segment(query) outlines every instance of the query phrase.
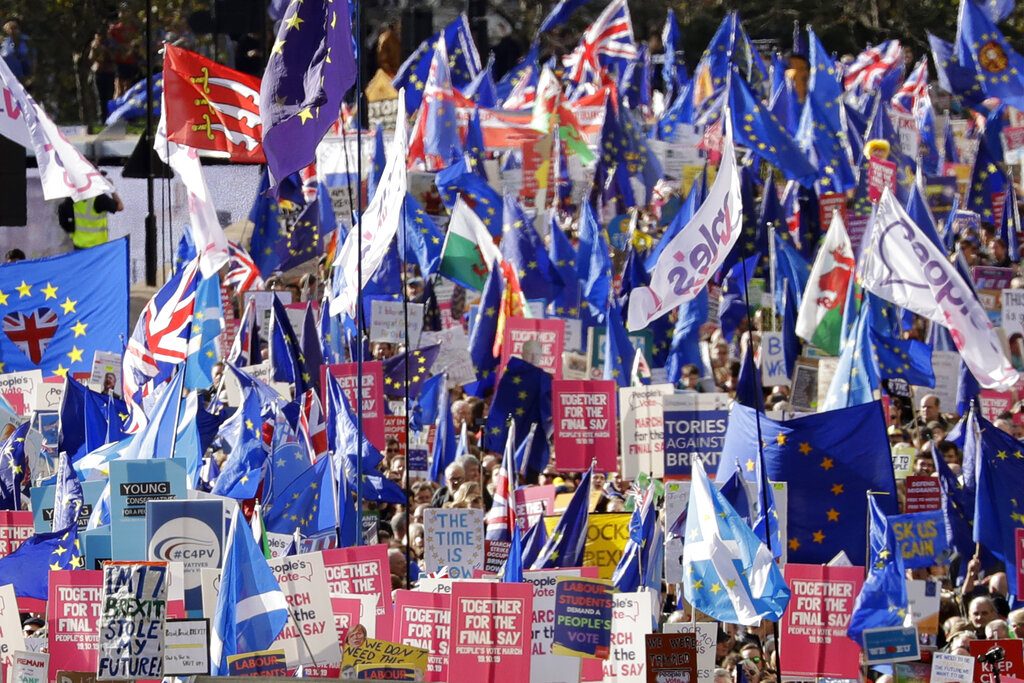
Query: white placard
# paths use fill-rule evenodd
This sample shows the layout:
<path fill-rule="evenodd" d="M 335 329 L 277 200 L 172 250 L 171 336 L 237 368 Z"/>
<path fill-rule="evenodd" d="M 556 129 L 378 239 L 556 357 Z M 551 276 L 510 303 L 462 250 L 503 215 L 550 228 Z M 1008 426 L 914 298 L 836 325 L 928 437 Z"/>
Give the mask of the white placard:
<path fill-rule="evenodd" d="M 626 387 L 619 388 L 620 434 L 620 447 L 623 477 L 628 480 L 634 480 L 640 472 L 646 472 L 659 479 L 664 477 L 664 424 L 663 397 L 674 393 L 674 387 L 670 384 L 652 384 L 644 386 Z"/>
<path fill-rule="evenodd" d="M 476 381 L 477 377 L 469 352 L 469 342 L 465 331 L 460 327 L 451 327 L 438 332 L 427 331 L 422 333 L 421 338 L 422 345 L 432 345 L 440 342 L 440 349 L 431 370 L 433 374 L 447 373 L 449 385 L 461 385 Z"/>
<path fill-rule="evenodd" d="M 284 649 L 289 668 L 308 665 L 318 665 L 341 664 L 341 655 L 327 583 L 322 554 L 318 552 L 290 556 L 268 561 L 286 598 L 290 615 L 288 622 L 270 649 Z"/>
<path fill-rule="evenodd" d="M 786 370 L 783 336 L 781 332 L 762 332 L 761 343 L 759 347 L 763 386 L 788 386 L 791 381 Z"/>
<path fill-rule="evenodd" d="M 19 414 L 23 417 L 29 415 L 34 409 L 38 409 L 39 395 L 44 387 L 42 373 L 39 369 L 21 372 L 7 373 L 0 375 L 0 394 L 21 394 L 24 408 Z M 57 403 L 53 410 L 59 409 L 59 401 Z M 63 388 L 63 383 L 61 383 L 61 396 Z"/>
<path fill-rule="evenodd" d="M 608 659 L 603 661 L 604 683 L 646 683 L 646 648 L 645 635 L 651 633 L 652 619 L 651 593 L 642 591 L 631 593 L 621 593 L 613 595 L 613 613 L 611 635 L 611 651 Z"/>
<path fill-rule="evenodd" d="M 557 577 L 561 576 L 580 577 L 582 573 L 579 567 L 553 570 L 531 571 L 524 573 L 524 580 L 534 586 L 532 649 L 530 676 L 530 683 L 560 683 L 579 680 L 581 658 L 552 654 L 552 648 L 554 628 L 555 588 Z"/>
<path fill-rule="evenodd" d="M 712 683 L 714 679 L 714 674 L 716 654 L 717 622 L 697 622 L 695 623 L 666 623 L 663 627 L 663 633 L 692 633 L 696 634 L 697 652 L 697 683 Z"/>
<path fill-rule="evenodd" d="M 410 348 L 417 348 L 423 326 L 424 305 L 419 303 L 405 303 L 401 301 L 387 301 L 374 299 L 371 303 L 371 322 L 370 341 L 405 345 L 406 341 L 406 320 L 408 320 L 408 336 Z M 408 308 L 407 314 L 405 308 L 406 304 Z"/>
<path fill-rule="evenodd" d="M 13 652 L 26 650 L 25 640 L 20 619 L 15 592 L 12 584 L 0 586 L 0 663 L 7 665 Z"/>
<path fill-rule="evenodd" d="M 424 536 L 425 546 L 423 570 L 431 573 L 440 571 L 443 566 L 448 568 L 450 577 L 457 579 L 472 577 L 474 569 L 482 569 L 484 565 L 484 538 L 483 511 L 474 508 L 460 509 L 450 509 L 428 508 L 424 513 Z"/>
<path fill-rule="evenodd" d="M 1024 289 L 1002 289 L 1001 294 L 1002 326 L 1006 331 L 1007 336 L 1011 336 L 1015 333 L 1024 333 Z"/>
<path fill-rule="evenodd" d="M 9 682 L 14 683 L 45 683 L 48 679 L 49 655 L 45 653 L 36 653 L 24 651 L 14 651 L 12 655 L 12 666 Z"/>
<path fill-rule="evenodd" d="M 104 351 L 95 351 L 94 353 L 89 384 L 90 388 L 101 393 L 110 393 L 120 396 L 122 389 L 121 375 L 122 369 L 122 354 Z"/>
<path fill-rule="evenodd" d="M 943 683 L 973 683 L 974 661 L 972 657 L 965 655 L 961 655 L 943 652 L 936 652 L 932 654 L 931 680 Z"/>
<path fill-rule="evenodd" d="M 166 621 L 164 627 L 164 676 L 181 676 L 208 675 L 210 671 L 209 647 L 210 649 L 209 623 L 208 619 L 179 619 Z"/>

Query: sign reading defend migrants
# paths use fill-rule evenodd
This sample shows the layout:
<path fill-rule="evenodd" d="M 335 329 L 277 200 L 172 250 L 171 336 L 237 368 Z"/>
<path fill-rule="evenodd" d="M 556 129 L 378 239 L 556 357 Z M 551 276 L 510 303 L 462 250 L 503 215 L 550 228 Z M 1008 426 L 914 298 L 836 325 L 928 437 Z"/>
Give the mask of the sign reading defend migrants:
<path fill-rule="evenodd" d="M 157 679 L 163 676 L 164 625 L 168 582 L 167 564 L 163 562 L 106 562 L 103 569 L 103 598 L 99 634 L 99 654 L 97 680 Z"/>
<path fill-rule="evenodd" d="M 699 458 L 710 477 L 716 473 L 720 455 L 724 442 L 728 418 L 729 396 L 723 393 L 700 394 L 699 393 L 666 395 L 663 400 L 664 430 L 665 479 L 690 479 L 693 458 Z"/>
<path fill-rule="evenodd" d="M 584 381 L 555 379 L 552 384 L 554 431 L 554 444 L 557 468 L 561 471 L 584 471 L 596 460 L 595 472 L 614 472 L 618 468 L 616 455 L 618 442 L 616 410 L 616 382 L 609 380 L 598 380 Z"/>

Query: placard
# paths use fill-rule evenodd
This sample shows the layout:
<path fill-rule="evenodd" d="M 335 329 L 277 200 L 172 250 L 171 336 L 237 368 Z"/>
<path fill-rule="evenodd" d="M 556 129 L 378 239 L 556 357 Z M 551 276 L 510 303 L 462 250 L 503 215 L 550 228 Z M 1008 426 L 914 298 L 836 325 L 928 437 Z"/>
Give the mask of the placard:
<path fill-rule="evenodd" d="M 607 329 L 603 326 L 588 327 L 587 336 L 587 359 L 589 376 L 593 379 L 603 379 L 605 356 Z M 627 336 L 634 352 L 638 350 L 642 351 L 645 359 L 650 367 L 652 363 L 653 345 L 653 333 L 649 330 L 640 330 L 628 332 Z M 630 358 L 630 366 L 632 366 L 632 358 Z"/>
<path fill-rule="evenodd" d="M 759 348 L 762 379 L 762 386 L 770 387 L 779 386 L 789 386 L 790 378 L 786 368 L 785 356 L 782 332 L 765 331 L 761 333 L 761 342 Z"/>
<path fill-rule="evenodd" d="M 593 380 L 587 381 L 555 379 L 552 383 L 552 402 L 556 467 L 559 471 L 580 472 L 587 470 L 593 461 L 597 472 L 614 472 L 618 470 L 617 455 L 618 441 L 616 407 L 616 397 L 617 383 L 611 380 Z"/>
<path fill-rule="evenodd" d="M 695 640 L 696 648 L 696 664 L 697 668 L 696 677 L 697 683 L 712 683 L 714 679 L 714 674 L 716 654 L 717 622 L 696 622 L 694 623 L 665 623 L 662 630 L 666 633 L 685 633 L 692 634 Z"/>
<path fill-rule="evenodd" d="M 31 370 L 21 372 L 7 373 L 0 375 L 0 393 L 11 405 L 15 409 L 15 413 L 22 417 L 27 417 L 35 408 L 38 402 L 38 395 L 42 392 L 43 382 L 42 372 L 38 370 Z"/>
<path fill-rule="evenodd" d="M 35 533 L 32 511 L 0 511 L 0 558 L 6 557 L 16 550 L 21 544 Z"/>
<path fill-rule="evenodd" d="M 728 419 L 728 407 L 731 400 L 727 393 L 689 393 L 664 396 L 664 429 L 665 479 L 690 479 L 692 458 L 699 457 L 710 478 L 715 475 L 724 442 Z"/>
<path fill-rule="evenodd" d="M 344 597 L 332 596 L 330 600 L 334 616 L 334 620 L 339 642 L 345 642 L 349 631 L 356 626 L 360 626 L 366 630 L 366 637 L 371 638 L 377 637 L 376 628 L 377 618 L 375 613 L 377 597 L 368 595 L 349 595 Z"/>
<path fill-rule="evenodd" d="M 400 301 L 389 301 L 375 299 L 371 300 L 371 318 L 370 341 L 406 345 L 406 323 L 408 323 L 408 342 L 410 348 L 418 348 L 424 317 L 424 303 L 407 303 Z M 408 306 L 407 313 L 404 306 Z"/>
<path fill-rule="evenodd" d="M 0 585 L 0 664 L 7 667 L 13 652 L 26 650 L 25 638 L 20 618 L 18 601 L 12 584 Z"/>
<path fill-rule="evenodd" d="M 509 317 L 506 322 L 502 343 L 501 370 L 505 368 L 511 356 L 516 356 L 544 370 L 556 378 L 562 377 L 562 356 L 564 349 L 564 321 L 556 318 L 546 319 L 537 319 L 518 317 Z"/>
<path fill-rule="evenodd" d="M 580 567 L 549 570 L 529 570 L 524 573 L 524 580 L 533 585 L 534 613 L 532 628 L 531 683 L 559 683 L 576 680 L 582 676 L 582 680 L 601 680 L 601 660 L 590 660 L 554 654 L 552 649 L 553 643 L 556 602 L 556 585 L 559 577 L 597 577 L 595 567 Z"/>
<path fill-rule="evenodd" d="M 888 521 L 906 568 L 919 568 L 948 563 L 948 545 L 944 515 L 941 511 L 932 511 L 912 514 L 892 515 L 888 516 Z"/>
<path fill-rule="evenodd" d="M 424 649 L 377 639 L 367 639 L 358 645 L 348 643 L 344 650 L 342 669 L 342 678 L 350 678 L 384 680 L 400 680 L 415 681 L 421 678 L 426 668 L 428 655 Z"/>
<path fill-rule="evenodd" d="M 917 629 L 913 627 L 888 627 L 882 628 L 865 629 L 862 634 L 864 649 L 865 659 L 868 664 L 875 664 L 914 661 L 920 658 Z"/>
<path fill-rule="evenodd" d="M 290 618 L 271 648 L 284 650 L 289 667 L 340 664 L 341 656 L 333 614 L 325 576 L 324 561 L 320 552 L 295 555 L 271 560 L 269 564 L 284 594 L 289 610 Z"/>
<path fill-rule="evenodd" d="M 167 562 L 106 562 L 103 568 L 103 583 L 104 587 L 99 634 L 99 655 L 97 673 L 97 680 L 160 679 L 163 675 L 163 642 L 168 580 Z"/>
<path fill-rule="evenodd" d="M 146 511 L 148 501 L 183 499 L 187 498 L 184 461 L 159 457 L 151 460 L 115 460 L 110 463 L 110 507 L 112 554 L 113 560 L 142 560 L 147 557 L 147 530 Z"/>
<path fill-rule="evenodd" d="M 973 683 L 974 661 L 972 657 L 944 652 L 936 652 L 932 654 L 931 679 L 935 683 Z"/>
<path fill-rule="evenodd" d="M 433 573 L 440 571 L 442 567 L 447 567 L 450 578 L 472 578 L 475 570 L 483 569 L 484 563 L 484 538 L 483 511 L 475 508 L 459 509 L 428 508 L 424 512 L 423 518 L 424 532 L 424 554 L 422 570 Z"/>
<path fill-rule="evenodd" d="M 584 658 L 607 659 L 610 651 L 613 584 L 608 580 L 560 576 L 556 584 L 555 615 L 552 644 L 552 654 Z"/>
<path fill-rule="evenodd" d="M 834 212 L 838 212 L 843 220 L 844 225 L 846 225 L 848 216 L 846 196 L 842 193 L 821 193 L 818 198 L 819 210 L 819 225 L 823 226 L 827 226 L 831 224 L 832 217 Z"/>
<path fill-rule="evenodd" d="M 968 645 L 970 656 L 975 660 L 973 679 L 976 683 L 995 683 L 995 677 L 992 665 L 978 661 L 978 657 L 986 653 L 992 648 L 996 646 L 1003 648 L 1005 655 L 1004 660 L 998 664 L 1001 679 L 1006 680 L 1011 677 L 1019 679 L 1024 677 L 1024 640 L 1014 639 L 999 639 L 995 640 L 972 640 Z"/>
<path fill-rule="evenodd" d="M 911 616 L 911 625 L 917 627 L 919 645 L 923 649 L 930 649 L 934 650 L 937 646 L 937 637 L 939 626 L 939 618 L 941 583 L 939 579 L 931 580 L 907 579 L 906 584 L 907 598 L 908 602 L 907 611 Z"/>
<path fill-rule="evenodd" d="M 882 196 L 883 190 L 887 188 L 894 193 L 896 189 L 896 181 L 897 167 L 896 163 L 877 157 L 871 157 L 868 163 L 867 175 L 869 200 L 873 203 L 878 203 Z"/>
<path fill-rule="evenodd" d="M 448 680 L 448 646 L 450 638 L 451 608 L 451 595 L 404 590 L 395 591 L 395 609 L 392 640 L 397 643 L 423 649 L 428 652 L 424 676 L 424 681 L 443 683 Z"/>
<path fill-rule="evenodd" d="M 914 446 L 907 444 L 898 444 L 891 447 L 891 456 L 894 473 L 897 479 L 905 479 L 913 470 L 913 460 L 917 452 Z"/>
<path fill-rule="evenodd" d="M 50 676 L 52 681 L 56 671 L 97 670 L 101 601 L 103 589 L 103 572 L 96 570 L 50 570 L 49 575 L 49 590 L 46 608 L 48 648 L 50 656 Z"/>
<path fill-rule="evenodd" d="M 391 605 L 391 588 L 390 569 L 387 553 L 387 546 L 380 544 L 373 545 L 330 549 L 322 552 L 328 589 L 331 596 L 344 597 L 354 594 L 375 596 L 376 600 L 375 605 L 378 633 L 390 632 L 388 617 Z"/>
<path fill-rule="evenodd" d="M 155 561 L 176 562 L 183 564 L 184 597 L 186 610 L 200 612 L 202 608 L 201 568 L 219 568 L 221 564 L 225 534 L 224 519 L 224 504 L 219 500 L 147 501 L 146 512 L 147 536 L 147 559 Z"/>
<path fill-rule="evenodd" d="M 40 487 L 31 487 L 30 496 L 34 527 L 36 533 L 46 533 L 52 531 L 53 517 L 53 509 L 56 485 L 52 484 Z M 83 505 L 79 512 L 78 523 L 79 533 L 85 532 L 89 518 L 92 513 L 93 508 L 106 486 L 105 482 L 100 480 L 82 481 Z"/>
<path fill-rule="evenodd" d="M 209 619 L 167 619 L 164 625 L 164 650 L 163 671 L 165 676 L 183 676 L 206 675 L 210 674 L 210 644 Z"/>
<path fill-rule="evenodd" d="M 385 406 L 383 375 L 383 364 L 379 361 L 364 361 L 362 365 L 362 430 L 367 439 L 380 451 L 385 451 L 386 445 L 384 424 Z M 327 406 L 327 385 L 324 378 L 328 372 L 337 379 L 340 387 L 343 391 L 354 416 L 358 415 L 357 390 L 357 382 L 358 368 L 357 363 L 342 363 L 338 364 L 323 364 L 322 369 L 322 397 L 323 405 Z"/>
<path fill-rule="evenodd" d="M 816 412 L 818 404 L 818 359 L 798 358 L 794 369 L 790 392 L 790 403 L 793 410 L 797 412 Z"/>
<path fill-rule="evenodd" d="M 988 266 L 975 266 L 971 268 L 971 273 L 976 289 L 995 290 L 1003 290 L 1008 287 L 1015 275 L 1015 269 L 1010 267 Z M 994 225 L 1000 225 L 997 220 Z"/>
<path fill-rule="evenodd" d="M 796 564 L 789 563 L 784 570 L 785 579 L 792 592 L 790 602 L 781 622 L 781 656 L 785 661 L 787 676 L 800 677 L 858 678 L 859 673 L 860 646 L 846 635 L 854 604 L 863 584 L 864 572 L 862 567 L 846 567 Z"/>
<path fill-rule="evenodd" d="M 122 354 L 105 351 L 94 351 L 89 386 L 94 390 L 104 394 L 109 394 L 120 397 L 122 390 Z"/>
<path fill-rule="evenodd" d="M 912 513 L 941 510 L 942 498 L 941 486 L 938 478 L 925 476 L 909 476 L 906 478 L 905 513 Z"/>
<path fill-rule="evenodd" d="M 696 637 L 691 633 L 670 634 L 666 633 L 646 634 L 647 683 L 691 683 L 697 680 L 697 652 Z"/>
<path fill-rule="evenodd" d="M 612 621 L 611 650 L 609 658 L 603 661 L 603 679 L 605 683 L 647 683 L 646 670 L 646 645 L 645 636 L 652 631 L 652 593 L 645 591 L 627 593 L 619 593 L 614 596 Z"/>
<path fill-rule="evenodd" d="M 455 326 L 446 328 L 438 332 L 424 331 L 421 335 L 421 341 L 424 346 L 436 344 L 440 344 L 438 355 L 431 369 L 434 374 L 446 373 L 449 385 L 462 385 L 477 381 L 476 372 L 468 351 L 469 343 L 468 336 L 461 326 Z"/>
<path fill-rule="evenodd" d="M 283 677 L 287 675 L 287 664 L 284 650 L 264 650 L 227 656 L 228 676 L 251 677 Z"/>
<path fill-rule="evenodd" d="M 988 421 L 993 422 L 1002 414 L 1011 410 L 1014 404 L 1014 396 L 1012 391 L 1001 391 L 990 389 L 981 389 L 978 398 L 982 415 Z"/>
<path fill-rule="evenodd" d="M 49 654 L 38 652 L 13 651 L 10 679 L 11 683 L 45 683 L 48 679 Z"/>
<path fill-rule="evenodd" d="M 623 479 L 635 480 L 640 472 L 648 472 L 652 478 L 664 478 L 664 419 L 663 398 L 674 393 L 674 385 L 663 383 L 619 388 L 619 406 L 621 426 L 620 435 L 620 448 Z"/>
<path fill-rule="evenodd" d="M 530 681 L 531 657 L 531 630 L 533 610 L 533 587 L 528 584 L 506 583 L 484 583 L 457 581 L 453 584 L 452 601 L 451 638 L 449 644 L 449 671 L 459 671 L 461 680 L 491 683 L 498 681 Z"/>
<path fill-rule="evenodd" d="M 554 511 L 556 489 L 555 485 L 535 485 L 526 487 L 518 487 L 514 493 L 516 521 L 524 535 L 528 529 L 541 520 L 544 514 Z"/>
<path fill-rule="evenodd" d="M 1024 335 L 1024 289 L 1014 289 L 1006 288 L 1001 291 L 1002 326 L 1006 332 L 1008 336 L 1019 333 Z"/>

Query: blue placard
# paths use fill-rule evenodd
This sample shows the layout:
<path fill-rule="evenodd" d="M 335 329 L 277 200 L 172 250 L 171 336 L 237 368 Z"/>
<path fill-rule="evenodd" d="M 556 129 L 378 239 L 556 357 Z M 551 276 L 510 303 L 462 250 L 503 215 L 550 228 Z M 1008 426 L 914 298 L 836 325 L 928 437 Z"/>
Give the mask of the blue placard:
<path fill-rule="evenodd" d="M 187 611 L 202 611 L 201 572 L 202 568 L 220 568 L 225 535 L 224 506 L 221 500 L 175 500 L 171 501 L 151 501 L 147 503 L 146 523 L 147 527 L 147 551 L 149 560 L 183 563 L 184 593 L 184 603 Z"/>
<path fill-rule="evenodd" d="M 699 458 L 709 476 L 715 476 L 724 443 L 729 414 L 726 398 L 719 399 L 720 394 L 678 394 L 664 397 L 664 470 L 666 478 L 690 478 L 693 458 Z"/>
<path fill-rule="evenodd" d="M 865 629 L 862 634 L 865 659 L 868 664 L 889 663 L 907 661 L 917 661 L 920 657 L 917 627 L 891 627 L 889 628 Z"/>
<path fill-rule="evenodd" d="M 888 523 L 893 533 L 899 551 L 907 568 L 918 568 L 946 564 L 949 560 L 949 549 L 943 512 L 941 510 L 888 516 Z"/>
<path fill-rule="evenodd" d="M 148 501 L 183 499 L 187 498 L 185 467 L 183 460 L 160 459 L 156 460 L 114 461 L 110 463 L 112 552 L 114 560 L 145 561 L 147 557 L 146 534 L 146 505 Z"/>
<path fill-rule="evenodd" d="M 102 562 L 112 560 L 110 526 L 104 526 L 96 529 L 80 532 L 79 538 L 81 539 L 82 547 L 85 557 L 85 569 L 94 570 L 100 570 Z"/>
<path fill-rule="evenodd" d="M 34 528 L 36 533 L 44 533 L 52 530 L 53 508 L 55 493 L 55 484 L 38 487 L 33 487 L 30 491 Z M 79 514 L 78 525 L 80 531 L 85 530 L 90 516 L 97 501 L 102 493 L 106 482 L 98 481 L 87 481 L 82 484 L 84 504 Z"/>

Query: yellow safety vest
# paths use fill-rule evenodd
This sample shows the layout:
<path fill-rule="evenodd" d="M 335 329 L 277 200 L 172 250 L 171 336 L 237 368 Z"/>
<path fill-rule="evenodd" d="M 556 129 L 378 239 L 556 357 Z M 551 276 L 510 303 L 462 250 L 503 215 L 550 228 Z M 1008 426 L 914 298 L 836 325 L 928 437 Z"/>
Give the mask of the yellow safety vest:
<path fill-rule="evenodd" d="M 85 248 L 96 246 L 108 242 L 108 218 L 106 212 L 97 212 L 94 208 L 94 198 L 76 202 L 73 206 L 75 225 L 75 230 L 72 236 L 72 242 L 76 247 Z"/>

